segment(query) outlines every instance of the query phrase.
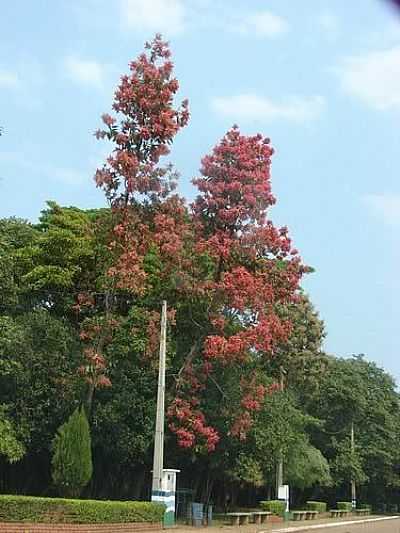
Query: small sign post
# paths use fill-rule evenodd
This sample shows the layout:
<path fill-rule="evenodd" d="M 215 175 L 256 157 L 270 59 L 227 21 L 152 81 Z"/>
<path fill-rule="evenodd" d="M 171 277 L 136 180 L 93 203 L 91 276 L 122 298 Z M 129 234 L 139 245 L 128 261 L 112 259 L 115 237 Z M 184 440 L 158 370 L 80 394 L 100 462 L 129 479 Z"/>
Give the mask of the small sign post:
<path fill-rule="evenodd" d="M 289 511 L 289 485 L 280 485 L 278 489 L 278 499 L 280 500 L 284 500 L 286 505 L 286 509 L 285 510 L 287 514 Z"/>

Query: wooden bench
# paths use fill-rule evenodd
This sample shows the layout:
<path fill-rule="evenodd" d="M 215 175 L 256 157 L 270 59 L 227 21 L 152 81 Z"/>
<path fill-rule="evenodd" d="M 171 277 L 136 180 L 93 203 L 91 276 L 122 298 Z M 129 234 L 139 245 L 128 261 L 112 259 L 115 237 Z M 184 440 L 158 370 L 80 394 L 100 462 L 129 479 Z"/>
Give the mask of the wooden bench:
<path fill-rule="evenodd" d="M 300 520 L 305 520 L 307 517 L 307 512 L 309 511 L 294 511 L 292 512 L 293 516 L 293 520 L 297 521 Z"/>
<path fill-rule="evenodd" d="M 309 520 L 316 519 L 319 512 L 315 510 L 307 510 L 306 513 L 306 519 Z"/>
<path fill-rule="evenodd" d="M 256 511 L 251 513 L 252 517 L 253 515 L 253 522 L 256 524 L 266 523 L 268 519 L 268 517 L 272 515 L 272 513 L 267 511 Z"/>
<path fill-rule="evenodd" d="M 231 525 L 235 525 L 235 526 L 248 524 L 249 520 L 253 513 L 241 512 L 233 512 L 231 513 L 227 513 L 226 516 L 228 516 L 231 520 Z"/>

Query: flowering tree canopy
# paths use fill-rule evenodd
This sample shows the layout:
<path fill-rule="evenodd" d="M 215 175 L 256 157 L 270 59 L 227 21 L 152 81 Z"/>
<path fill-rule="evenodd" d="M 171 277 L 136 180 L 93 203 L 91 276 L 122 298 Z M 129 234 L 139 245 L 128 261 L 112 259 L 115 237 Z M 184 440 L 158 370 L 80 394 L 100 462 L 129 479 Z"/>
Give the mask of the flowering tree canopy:
<path fill-rule="evenodd" d="M 243 369 L 240 378 L 241 400 L 227 416 L 232 417 L 231 434 L 244 439 L 251 424 L 251 412 L 258 410 L 268 389 L 258 381 L 254 361 L 272 357 L 277 346 L 286 339 L 290 331 L 290 322 L 279 318 L 275 306 L 296 299 L 300 278 L 306 270 L 292 245 L 286 228 L 277 229 L 267 217 L 267 209 L 276 202 L 271 192 L 270 173 L 270 159 L 273 153 L 269 140 L 260 135 L 248 137 L 242 135 L 235 125 L 202 161 L 201 172 L 202 176 L 194 181 L 200 192 L 192 207 L 192 221 L 196 237 L 195 255 L 209 257 L 212 265 L 210 275 L 204 279 L 199 279 L 196 286 L 198 295 L 208 301 L 209 327 L 200 350 L 200 360 L 191 357 L 186 363 L 184 373 L 190 386 L 182 386 L 184 400 L 179 393 L 169 412 L 180 422 L 178 427 L 174 421 L 170 427 L 176 432 L 182 446 L 191 446 L 197 434 L 207 437 L 206 447 L 213 450 L 219 437 L 210 427 L 205 428 L 199 393 L 207 396 L 209 378 L 219 374 L 223 368 L 235 366 Z M 186 397 L 190 391 L 192 395 L 190 401 Z"/>
<path fill-rule="evenodd" d="M 205 405 L 210 386 L 222 389 L 217 380 L 229 369 L 239 369 L 238 398 L 223 415 L 229 421 L 228 434 L 244 439 L 252 422 L 251 412 L 258 410 L 266 393 L 272 389 L 258 380 L 257 365 L 272 357 L 277 346 L 288 337 L 291 322 L 281 318 L 276 311 L 277 305 L 292 302 L 296 297 L 301 277 L 306 270 L 292 245 L 286 228 L 276 228 L 268 218 L 268 210 L 276 201 L 271 191 L 270 166 L 273 153 L 269 140 L 261 135 L 243 136 L 235 125 L 202 161 L 201 176 L 192 181 L 200 192 L 190 209 L 177 194 L 172 194 L 177 176 L 170 165 L 160 166 L 161 157 L 167 155 L 174 137 L 189 120 L 187 99 L 178 108 L 174 108 L 174 97 L 178 89 L 178 81 L 173 77 L 169 46 L 157 35 L 153 42 L 146 44 L 146 51 L 130 64 L 130 75 L 122 77 L 116 92 L 113 106 L 116 116 L 102 115 L 106 128 L 96 132 L 97 137 L 110 139 L 116 145 L 106 164 L 95 173 L 96 185 L 103 189 L 112 209 L 115 221 L 109 244 L 113 260 L 108 272 L 116 290 L 125 290 L 147 300 L 166 298 L 177 310 L 178 327 L 173 334 L 176 347 L 170 363 L 175 375 L 168 412 L 171 428 L 182 447 L 200 446 L 212 452 L 220 438 L 220 431 L 213 422 L 213 417 Z M 191 330 L 180 336 L 188 315 L 200 314 L 201 331 Z M 148 341 L 156 345 L 156 308 L 149 311 Z"/>

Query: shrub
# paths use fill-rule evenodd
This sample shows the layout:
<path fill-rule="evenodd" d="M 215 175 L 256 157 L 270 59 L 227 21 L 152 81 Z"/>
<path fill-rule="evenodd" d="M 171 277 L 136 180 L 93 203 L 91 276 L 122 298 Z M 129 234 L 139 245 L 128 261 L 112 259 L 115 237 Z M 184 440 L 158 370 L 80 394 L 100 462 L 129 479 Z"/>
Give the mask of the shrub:
<path fill-rule="evenodd" d="M 337 509 L 340 510 L 348 511 L 352 511 L 352 503 L 350 502 L 337 502 Z"/>
<path fill-rule="evenodd" d="M 286 508 L 286 504 L 284 501 L 280 500 L 270 500 L 268 501 L 261 501 L 260 504 L 262 510 L 266 511 L 271 512 L 275 515 L 282 516 L 284 513 Z"/>
<path fill-rule="evenodd" d="M 76 409 L 67 421 L 58 430 L 53 442 L 52 477 L 55 484 L 59 490 L 60 494 L 70 497 L 78 497 L 91 478 L 93 470 L 92 463 L 90 430 L 86 415 L 83 409 Z"/>
<path fill-rule="evenodd" d="M 359 509 L 368 510 L 370 513 L 372 510 L 372 506 L 369 504 L 364 503 L 360 503 L 357 507 Z"/>
<path fill-rule="evenodd" d="M 308 510 L 317 511 L 320 513 L 325 513 L 326 511 L 327 505 L 325 502 L 315 501 L 307 501 L 306 504 L 306 509 Z"/>
<path fill-rule="evenodd" d="M 157 522 L 161 522 L 165 511 L 165 506 L 159 503 L 151 502 L 121 501 L 81 500 L 55 498 L 46 498 L 26 496 L 0 495 L 0 521 L 13 522 L 63 523 L 80 523 L 84 524 L 97 523 Z"/>

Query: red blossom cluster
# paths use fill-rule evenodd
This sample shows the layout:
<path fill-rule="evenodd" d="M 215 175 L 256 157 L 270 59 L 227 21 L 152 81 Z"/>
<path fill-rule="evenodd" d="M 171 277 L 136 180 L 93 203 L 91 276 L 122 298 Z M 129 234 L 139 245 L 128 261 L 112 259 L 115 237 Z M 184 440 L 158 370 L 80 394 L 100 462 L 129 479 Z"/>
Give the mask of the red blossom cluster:
<path fill-rule="evenodd" d="M 232 237 L 234 231 L 244 230 L 254 223 L 263 224 L 265 221 L 266 209 L 276 202 L 271 192 L 270 177 L 270 159 L 274 150 L 269 146 L 270 140 L 259 135 L 247 137 L 240 134 L 238 127 L 234 126 L 213 150 L 212 154 L 205 156 L 202 161 L 201 173 L 203 177 L 193 180 L 201 194 L 196 200 L 194 207 L 194 213 L 203 220 L 214 221 L 214 230 L 219 229 L 225 233 L 227 229 L 232 228 L 228 232 Z"/>
<path fill-rule="evenodd" d="M 168 416 L 172 421 L 169 426 L 171 430 L 175 433 L 177 437 L 178 445 L 184 448 L 191 448 L 195 446 L 203 446 L 209 452 L 213 452 L 220 439 L 217 431 L 206 423 L 204 414 L 195 407 L 198 405 L 198 400 L 192 397 L 189 401 L 177 397 L 170 406 L 168 410 Z"/>
<path fill-rule="evenodd" d="M 169 196 L 175 185 L 176 174 L 170 165 L 163 167 L 159 166 L 160 158 L 169 153 L 169 147 L 178 131 L 189 121 L 188 101 L 184 100 L 179 108 L 174 108 L 174 97 L 179 87 L 177 79 L 172 76 L 173 64 L 169 59 L 171 54 L 167 43 L 158 34 L 152 42 L 145 45 L 146 51 L 130 64 L 130 74 L 122 76 L 120 84 L 116 91 L 113 107 L 117 117 L 105 114 L 101 117 L 107 129 L 96 131 L 96 138 L 106 138 L 114 142 L 115 148 L 104 166 L 96 172 L 95 179 L 96 185 L 104 190 L 117 220 L 110 245 L 115 257 L 113 264 L 108 273 L 114 278 L 116 287 L 138 294 L 143 294 L 146 288 L 146 275 L 143 265 L 144 257 L 153 246 L 157 247 L 161 258 L 165 260 L 163 274 L 168 275 L 169 269 L 168 264 L 176 261 L 187 231 L 187 222 L 184 218 L 185 210 L 184 203 L 177 195 Z M 145 207 L 155 203 L 157 207 L 150 219 Z M 139 200 L 144 199 L 144 206 Z"/>
<path fill-rule="evenodd" d="M 89 347 L 84 350 L 84 355 L 86 360 L 86 364 L 80 366 L 78 369 L 79 374 L 83 376 L 86 382 L 90 384 L 95 389 L 97 389 L 111 386 L 111 382 L 109 378 L 106 374 L 106 361 L 103 355 L 95 351 L 94 347 Z"/>
<path fill-rule="evenodd" d="M 270 184 L 270 159 L 273 153 L 269 140 L 259 135 L 248 137 L 241 134 L 235 125 L 210 154 L 203 158 L 201 170 L 202 176 L 194 181 L 200 192 L 193 205 L 193 220 L 196 232 L 196 252 L 213 258 L 215 267 L 214 278 L 205 280 L 198 284 L 198 294 L 207 296 L 213 311 L 210 321 L 213 330 L 204 340 L 202 354 L 205 364 L 196 364 L 196 373 L 191 365 L 185 368 L 186 379 L 197 384 L 195 390 L 203 391 L 207 380 L 215 368 L 250 364 L 256 353 L 258 357 L 271 357 L 277 344 L 286 339 L 290 331 L 290 323 L 279 318 L 275 311 L 276 304 L 293 301 L 296 297 L 300 279 L 307 269 L 302 263 L 288 236 L 287 227 L 276 229 L 267 216 L 268 208 L 275 203 Z M 241 386 L 243 395 L 231 428 L 230 434 L 244 440 L 252 422 L 252 413 L 260 409 L 266 390 L 264 386 L 257 383 L 254 377 L 244 371 Z M 181 425 L 174 423 L 173 429 L 177 434 L 180 427 L 187 429 L 185 419 L 180 419 Z M 187 390 L 183 389 L 179 398 L 182 402 Z"/>
<path fill-rule="evenodd" d="M 147 53 L 143 53 L 130 64 L 130 74 L 122 76 L 120 84 L 115 93 L 113 108 L 121 120 L 107 114 L 102 115 L 103 122 L 107 128 L 96 132 L 96 138 L 107 138 L 115 142 L 116 147 L 104 167 L 96 172 L 95 180 L 98 187 L 102 187 L 113 205 L 126 205 L 140 193 L 147 196 L 164 197 L 171 189 L 169 169 L 158 168 L 160 157 L 169 154 L 169 146 L 179 130 L 187 124 L 189 118 L 188 103 L 185 99 L 179 109 L 173 108 L 173 99 L 179 87 L 177 79 L 172 77 L 173 65 L 169 59 L 171 54 L 168 46 L 158 34 L 151 43 L 146 43 Z"/>
<path fill-rule="evenodd" d="M 145 313 L 147 321 L 146 334 L 146 342 L 145 355 L 147 359 L 154 360 L 158 359 L 154 356 L 158 353 L 160 340 L 160 324 L 161 316 L 160 312 L 156 311 L 152 311 Z M 175 325 L 175 318 L 176 312 L 173 308 L 167 310 L 167 321 L 169 325 Z"/>
<path fill-rule="evenodd" d="M 103 354 L 105 346 L 112 341 L 113 332 L 119 325 L 118 320 L 111 316 L 97 317 L 87 318 L 82 321 L 79 335 L 80 339 L 86 346 L 83 350 L 83 354 L 86 362 L 78 368 L 78 372 L 93 389 L 98 389 L 111 386 L 111 381 L 107 375 L 107 361 Z M 76 312 L 81 313 L 94 309 L 95 301 L 93 295 L 86 293 L 80 293 L 77 297 L 77 302 L 73 307 Z"/>
<path fill-rule="evenodd" d="M 241 440 L 245 440 L 248 432 L 252 425 L 252 418 L 251 413 L 261 409 L 264 398 L 268 391 L 266 387 L 262 384 L 257 384 L 257 377 L 254 375 L 246 377 L 242 377 L 240 385 L 242 392 L 242 398 L 239 409 L 234 418 L 230 433 Z"/>

